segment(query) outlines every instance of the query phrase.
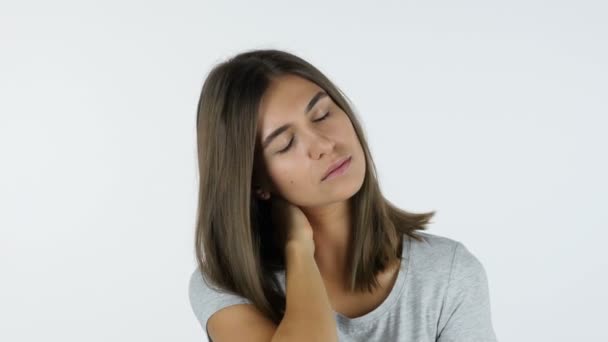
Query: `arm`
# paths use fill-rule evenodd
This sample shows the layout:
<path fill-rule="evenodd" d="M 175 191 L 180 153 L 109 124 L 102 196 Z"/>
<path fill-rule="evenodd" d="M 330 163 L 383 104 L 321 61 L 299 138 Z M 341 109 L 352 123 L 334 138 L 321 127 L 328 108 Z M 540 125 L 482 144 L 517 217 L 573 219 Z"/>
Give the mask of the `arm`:
<path fill-rule="evenodd" d="M 274 342 L 285 341 L 337 341 L 337 326 L 332 308 L 320 273 L 314 259 L 314 253 L 307 247 L 297 242 L 290 242 L 285 246 L 286 264 L 286 309 L 284 317 L 278 326 L 272 341 Z"/>

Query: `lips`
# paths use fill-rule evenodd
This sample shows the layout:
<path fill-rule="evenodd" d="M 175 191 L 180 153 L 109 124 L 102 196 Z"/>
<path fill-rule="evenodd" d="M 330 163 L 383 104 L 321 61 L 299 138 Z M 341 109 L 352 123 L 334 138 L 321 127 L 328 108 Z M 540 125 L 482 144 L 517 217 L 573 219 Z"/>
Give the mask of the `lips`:
<path fill-rule="evenodd" d="M 332 172 L 341 166 L 352 157 L 350 156 L 349 156 L 339 159 L 330 165 L 330 166 L 325 173 L 322 179 L 323 180 Z"/>

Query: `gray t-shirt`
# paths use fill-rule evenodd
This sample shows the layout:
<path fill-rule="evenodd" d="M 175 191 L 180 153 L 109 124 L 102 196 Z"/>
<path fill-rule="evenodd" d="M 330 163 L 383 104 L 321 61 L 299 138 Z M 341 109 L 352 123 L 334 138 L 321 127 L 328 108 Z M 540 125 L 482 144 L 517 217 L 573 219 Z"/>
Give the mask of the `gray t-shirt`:
<path fill-rule="evenodd" d="M 487 276 L 483 265 L 461 242 L 425 232 L 416 231 L 425 241 L 420 242 L 403 235 L 404 241 L 401 265 L 396 281 L 387 298 L 378 307 L 363 315 L 352 319 L 334 311 L 338 329 L 338 338 L 339 342 L 363 341 L 370 342 L 379 341 L 493 342 L 497 341 L 492 323 Z M 222 308 L 235 304 L 252 303 L 246 298 L 207 287 L 197 267 L 191 276 L 189 286 L 189 297 L 192 308 L 203 329 L 207 332 L 207 321 L 211 315 Z M 282 270 L 276 274 L 285 292 L 285 274 Z"/>

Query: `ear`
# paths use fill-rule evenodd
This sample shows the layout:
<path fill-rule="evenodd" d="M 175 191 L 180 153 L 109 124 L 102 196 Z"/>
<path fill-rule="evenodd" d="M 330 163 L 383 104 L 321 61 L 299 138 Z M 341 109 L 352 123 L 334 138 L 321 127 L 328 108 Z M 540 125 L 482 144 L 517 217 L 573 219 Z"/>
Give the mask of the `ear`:
<path fill-rule="evenodd" d="M 252 178 L 252 193 L 257 197 L 260 199 L 265 200 L 269 198 L 270 198 L 270 186 L 269 188 L 268 183 L 265 178 L 265 177 L 257 175 L 256 175 L 254 171 L 254 174 Z"/>
<path fill-rule="evenodd" d="M 255 194 L 259 199 L 263 200 L 267 200 L 270 199 L 271 195 L 269 191 L 263 190 L 262 188 L 258 188 L 255 190 Z"/>
<path fill-rule="evenodd" d="M 268 182 L 264 181 L 260 181 L 258 182 L 254 182 L 254 184 L 252 190 L 256 197 L 260 198 L 262 200 L 266 200 L 270 199 L 273 193 L 273 188 Z"/>
<path fill-rule="evenodd" d="M 253 188 L 252 190 L 257 197 L 263 200 L 267 200 L 270 199 L 275 190 L 273 185 L 270 179 L 268 178 L 265 166 L 262 161 L 256 158 L 254 164 L 253 172 L 252 176 Z"/>

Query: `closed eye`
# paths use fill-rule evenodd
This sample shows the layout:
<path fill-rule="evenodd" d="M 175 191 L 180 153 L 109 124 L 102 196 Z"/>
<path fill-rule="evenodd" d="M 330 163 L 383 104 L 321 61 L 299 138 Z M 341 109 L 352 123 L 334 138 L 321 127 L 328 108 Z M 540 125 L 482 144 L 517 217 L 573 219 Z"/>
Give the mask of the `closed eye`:
<path fill-rule="evenodd" d="M 313 121 L 316 122 L 324 120 L 330 115 L 330 112 L 327 112 L 324 116 L 316 120 Z"/>
<path fill-rule="evenodd" d="M 292 138 L 287 146 L 283 149 L 277 152 L 277 153 L 282 154 L 280 153 L 285 153 L 291 146 L 295 138 Z M 327 112 L 325 115 L 318 119 L 313 121 L 313 122 L 317 122 L 325 120 L 330 114 L 330 112 Z"/>

